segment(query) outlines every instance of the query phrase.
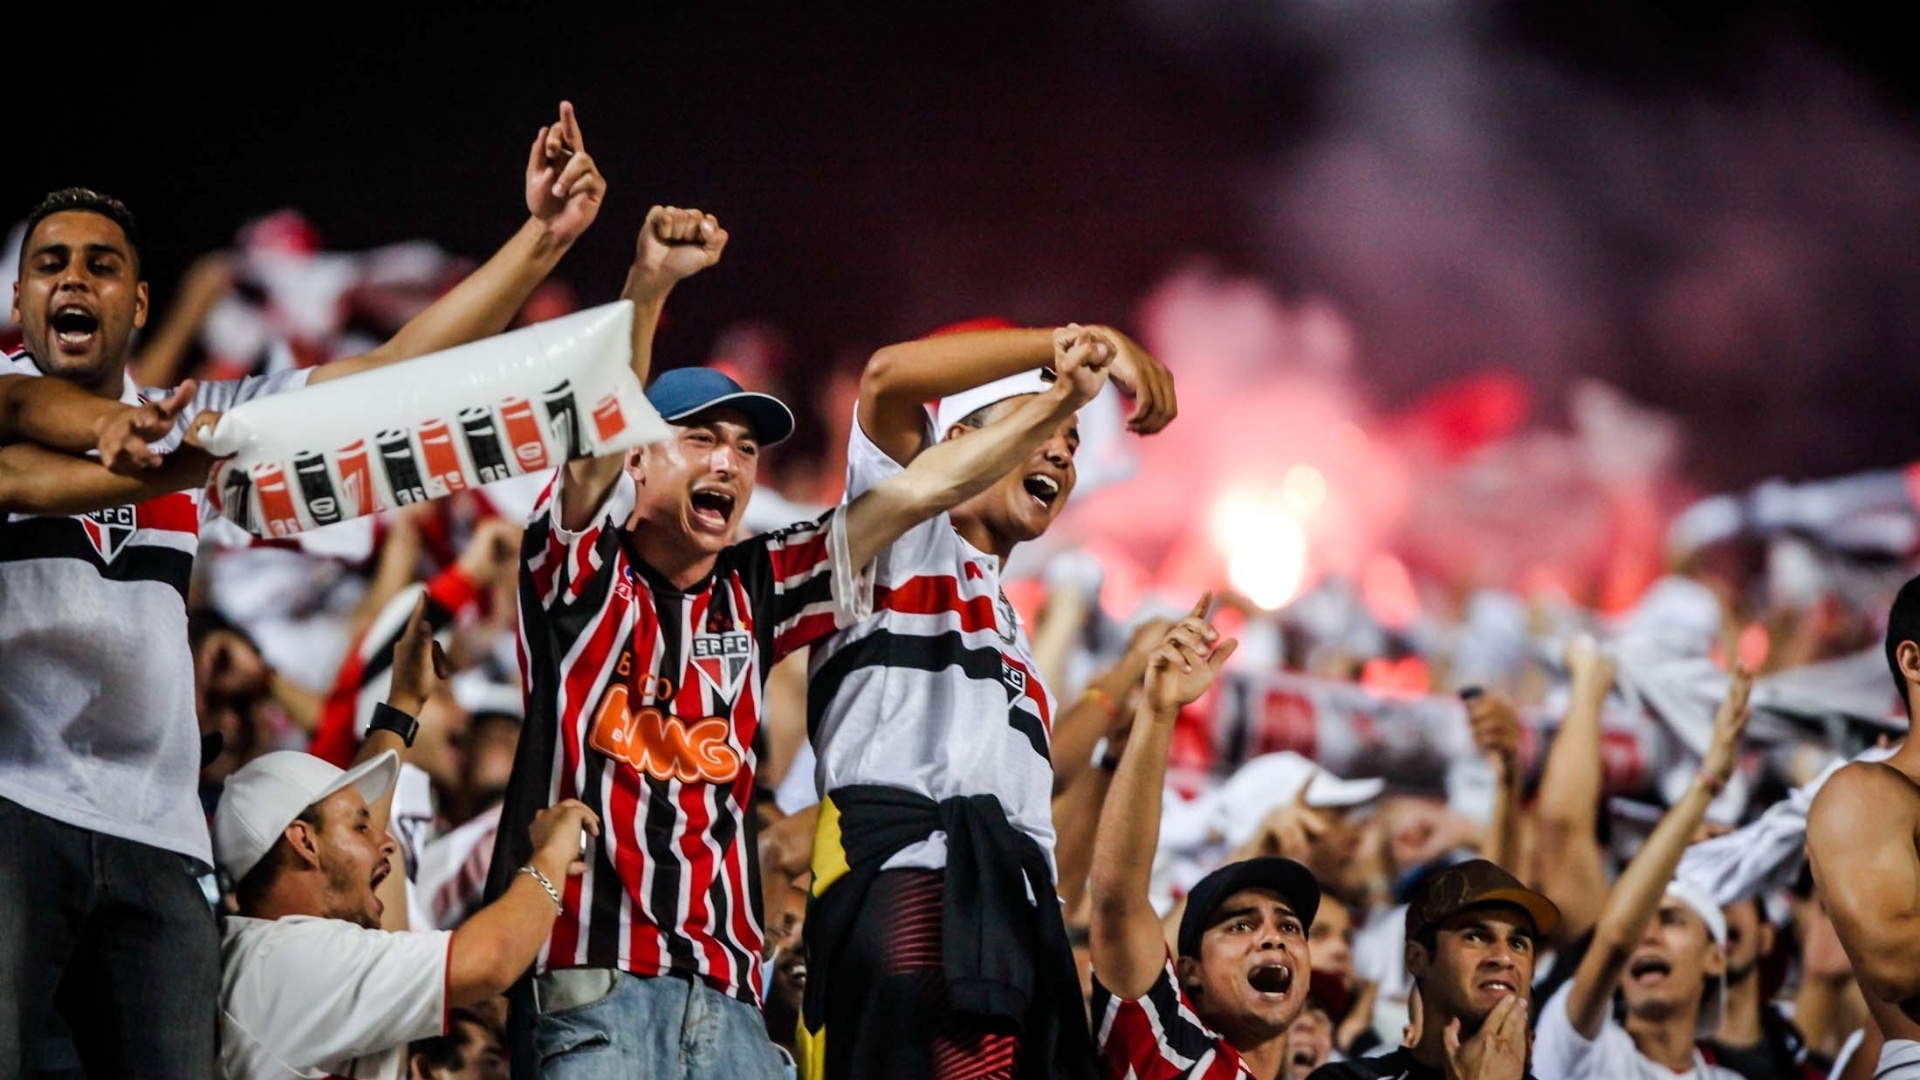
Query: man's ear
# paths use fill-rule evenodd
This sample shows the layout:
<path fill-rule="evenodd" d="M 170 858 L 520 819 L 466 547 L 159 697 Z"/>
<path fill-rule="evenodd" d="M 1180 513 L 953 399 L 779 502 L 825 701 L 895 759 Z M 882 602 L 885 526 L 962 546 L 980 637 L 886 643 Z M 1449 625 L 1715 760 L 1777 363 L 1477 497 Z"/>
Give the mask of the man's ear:
<path fill-rule="evenodd" d="M 1911 640 L 1900 641 L 1896 649 L 1896 661 L 1903 677 L 1909 684 L 1920 683 L 1920 645 Z"/>
<path fill-rule="evenodd" d="M 1191 994 L 1199 992 L 1202 984 L 1200 962 L 1194 958 L 1182 956 L 1175 959 L 1175 972 L 1181 988 Z"/>
<path fill-rule="evenodd" d="M 1424 979 L 1431 963 L 1431 959 L 1424 944 L 1416 940 L 1407 940 L 1404 949 L 1404 963 L 1409 977 L 1415 979 Z"/>
<path fill-rule="evenodd" d="M 942 437 L 942 441 L 950 440 L 965 434 L 975 429 L 969 427 L 958 423 L 954 423 L 948 427 Z"/>
<path fill-rule="evenodd" d="M 1725 948 L 1710 942 L 1703 969 L 1706 975 L 1710 978 L 1718 977 L 1726 972 L 1727 966 L 1727 960 Z"/>
<path fill-rule="evenodd" d="M 624 467 L 638 485 L 644 485 L 645 481 L 646 446 L 632 448 L 627 452 Z"/>
<path fill-rule="evenodd" d="M 134 328 L 143 328 L 147 322 L 149 310 L 149 284 L 143 280 L 136 283 L 135 290 L 135 303 L 133 323 Z"/>
<path fill-rule="evenodd" d="M 317 867 L 321 864 L 318 850 L 318 830 L 316 826 L 304 820 L 297 819 L 288 825 L 283 835 L 293 852 L 297 861 L 303 866 Z"/>
<path fill-rule="evenodd" d="M 1757 932 L 1758 956 L 1763 958 L 1771 956 L 1777 943 L 1777 933 L 1772 923 L 1766 919 L 1763 909 Z"/>

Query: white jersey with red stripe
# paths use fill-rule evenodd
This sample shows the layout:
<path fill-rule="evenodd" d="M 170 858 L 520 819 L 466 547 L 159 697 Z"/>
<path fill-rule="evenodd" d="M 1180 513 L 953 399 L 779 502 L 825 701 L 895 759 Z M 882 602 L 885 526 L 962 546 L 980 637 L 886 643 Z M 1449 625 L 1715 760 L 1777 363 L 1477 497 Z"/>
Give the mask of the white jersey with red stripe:
<path fill-rule="evenodd" d="M 808 717 L 819 791 L 827 795 L 850 785 L 882 785 L 914 791 L 938 802 L 957 796 L 994 795 L 1012 824 L 1037 841 L 1052 860 L 1054 841 L 1051 808 L 1050 732 L 1054 709 L 1017 612 L 1001 591 L 999 559 L 968 544 L 944 512 L 909 530 L 878 556 L 874 568 L 872 615 L 814 647 L 809 658 Z M 849 441 L 846 498 L 852 500 L 905 469 L 865 435 L 856 420 Z M 944 868 L 946 852 L 944 832 L 893 855 L 884 868 Z"/>
<path fill-rule="evenodd" d="M 489 895 L 497 897 L 529 854 L 528 824 L 539 809 L 572 797 L 586 802 L 604 823 L 586 873 L 561 882 L 563 910 L 537 963 L 539 970 L 587 965 L 615 967 L 641 975 L 693 973 L 727 994 L 758 1005 L 764 939 L 753 812 L 755 746 L 767 674 L 781 657 L 825 635 L 859 611 L 858 584 L 846 573 L 846 544 L 838 511 L 734 544 L 721 551 L 709 578 L 678 590 L 633 554 L 625 525 L 635 505 L 635 482 L 623 471 L 590 526 L 575 533 L 562 528 L 558 516 L 564 473 L 537 508 L 523 540 L 520 586 L 521 640 L 528 703 L 489 876 Z"/>
<path fill-rule="evenodd" d="M 211 514 L 199 488 L 71 518 L 10 514 L 0 524 L 0 796 L 67 824 L 174 851 L 211 863 L 210 841 L 198 790 L 200 743 L 185 601 L 202 521 Z M 265 378 L 205 382 L 160 449 L 174 450 L 199 410 L 227 410 L 244 400 L 304 385 L 308 372 L 296 371 Z M 0 374 L 41 375 L 31 358 L 20 351 L 0 358 Z M 164 396 L 164 391 L 137 391 L 129 379 L 120 399 L 129 404 Z"/>

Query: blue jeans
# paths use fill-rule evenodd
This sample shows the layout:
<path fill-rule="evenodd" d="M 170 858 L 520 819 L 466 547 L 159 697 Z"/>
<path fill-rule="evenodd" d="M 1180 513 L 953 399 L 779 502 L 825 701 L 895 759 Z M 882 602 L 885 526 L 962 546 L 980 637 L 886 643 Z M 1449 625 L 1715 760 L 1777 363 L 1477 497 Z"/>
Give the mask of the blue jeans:
<path fill-rule="evenodd" d="M 785 1080 L 788 1073 L 778 1051 L 769 1040 L 760 1011 L 752 1006 L 717 991 L 699 979 L 673 976 L 639 977 L 619 971 L 611 991 L 599 999 L 550 1012 L 531 1010 L 531 1043 L 539 1063 L 539 1077 L 556 1080 Z"/>
<path fill-rule="evenodd" d="M 203 1078 L 214 1074 L 220 972 L 219 937 L 213 909 L 199 882 L 207 867 L 174 852 L 72 826 L 0 797 L 0 1077 Z"/>

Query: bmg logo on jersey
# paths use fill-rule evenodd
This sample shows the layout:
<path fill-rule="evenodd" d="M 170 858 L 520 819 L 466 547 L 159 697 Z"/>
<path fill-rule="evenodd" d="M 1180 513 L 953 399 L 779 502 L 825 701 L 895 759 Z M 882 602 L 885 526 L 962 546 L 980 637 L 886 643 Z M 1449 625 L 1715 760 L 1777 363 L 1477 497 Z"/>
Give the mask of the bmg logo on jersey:
<path fill-rule="evenodd" d="M 649 704 L 636 710 L 631 707 L 629 686 L 618 682 L 609 686 L 594 717 L 588 744 L 594 749 L 662 782 L 673 778 L 685 782 L 729 783 L 740 773 L 741 755 L 728 743 L 729 727 L 726 718 L 709 717 L 689 722 Z"/>

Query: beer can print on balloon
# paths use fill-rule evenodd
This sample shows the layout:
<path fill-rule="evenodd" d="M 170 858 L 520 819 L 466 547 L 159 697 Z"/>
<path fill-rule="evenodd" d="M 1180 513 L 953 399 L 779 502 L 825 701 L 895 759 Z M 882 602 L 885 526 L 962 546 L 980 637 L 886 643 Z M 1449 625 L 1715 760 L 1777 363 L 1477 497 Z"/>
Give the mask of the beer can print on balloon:
<path fill-rule="evenodd" d="M 478 482 L 484 484 L 507 479 L 513 475 L 504 458 L 493 412 L 490 408 L 482 406 L 461 410 L 460 417 L 462 429 Z"/>
<path fill-rule="evenodd" d="M 209 480 L 210 506 L 255 535 L 280 537 L 546 470 L 570 460 L 619 453 L 669 436 L 669 429 L 647 402 L 631 366 L 632 304 L 620 301 L 429 356 L 242 403 L 224 413 L 205 445 L 222 462 Z"/>

